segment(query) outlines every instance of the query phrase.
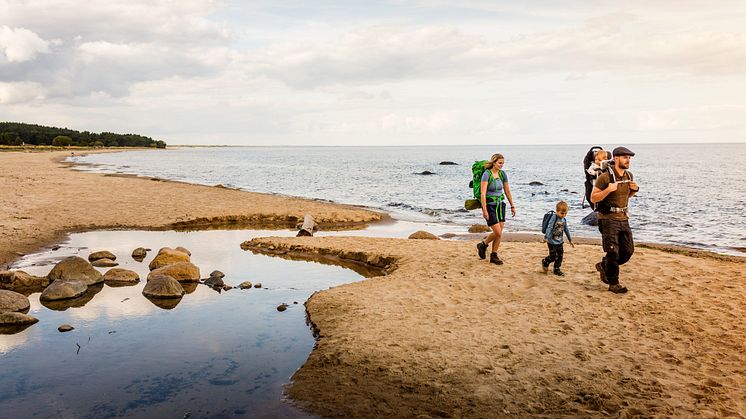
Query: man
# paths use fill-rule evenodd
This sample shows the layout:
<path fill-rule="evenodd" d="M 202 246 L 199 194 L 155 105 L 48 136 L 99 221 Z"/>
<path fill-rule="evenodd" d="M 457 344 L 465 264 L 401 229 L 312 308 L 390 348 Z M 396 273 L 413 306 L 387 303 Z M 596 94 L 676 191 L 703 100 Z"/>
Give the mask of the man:
<path fill-rule="evenodd" d="M 602 236 L 603 249 L 606 253 L 601 262 L 594 265 L 599 273 L 601 281 L 609 285 L 609 291 L 616 293 L 626 293 L 628 289 L 619 283 L 619 266 L 627 262 L 631 257 L 634 251 L 634 246 L 632 234 L 628 221 L 627 209 L 629 198 L 633 196 L 639 191 L 639 187 L 633 180 L 632 174 L 626 170 L 630 167 L 630 158 L 636 154 L 625 147 L 617 147 L 612 151 L 614 163 L 612 167 L 598 177 L 591 194 L 591 202 L 597 204 L 598 218 L 598 226 Z"/>

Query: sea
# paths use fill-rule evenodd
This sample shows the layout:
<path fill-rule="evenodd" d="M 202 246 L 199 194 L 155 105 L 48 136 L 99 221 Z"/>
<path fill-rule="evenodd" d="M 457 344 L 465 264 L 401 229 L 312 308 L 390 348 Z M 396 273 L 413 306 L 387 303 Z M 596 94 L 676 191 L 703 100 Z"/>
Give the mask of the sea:
<path fill-rule="evenodd" d="M 484 222 L 480 211 L 466 211 L 463 201 L 473 197 L 469 185 L 472 163 L 498 153 L 505 155 L 505 170 L 517 209 L 516 217 L 507 219 L 506 231 L 539 233 L 544 212 L 555 208 L 557 202 L 564 199 L 570 206 L 568 217 L 571 233 L 577 237 L 600 238 L 597 228 L 580 222 L 590 211 L 584 200 L 584 157 L 592 145 L 549 145 L 333 147 L 310 146 L 244 147 L 178 147 L 171 149 L 83 155 L 69 158 L 82 171 L 130 174 L 208 185 L 222 185 L 244 190 L 364 206 L 387 212 L 396 220 L 464 227 Z M 746 168 L 741 160 L 746 154 L 746 144 L 624 144 L 635 152 L 630 169 L 641 190 L 630 202 L 630 221 L 636 241 L 680 245 L 740 256 L 746 255 Z M 597 144 L 609 150 L 617 145 Z"/>

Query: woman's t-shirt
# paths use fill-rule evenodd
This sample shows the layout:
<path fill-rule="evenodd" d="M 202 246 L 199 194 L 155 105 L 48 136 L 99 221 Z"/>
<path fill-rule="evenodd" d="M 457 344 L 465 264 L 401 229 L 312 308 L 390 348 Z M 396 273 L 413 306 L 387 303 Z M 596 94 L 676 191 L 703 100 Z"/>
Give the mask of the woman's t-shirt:
<path fill-rule="evenodd" d="M 482 176 L 481 182 L 488 182 L 488 188 L 487 186 L 486 196 L 500 196 L 504 194 L 504 188 L 503 183 L 508 183 L 508 177 L 505 171 L 502 172 L 503 176 L 503 181 L 501 182 L 499 177 L 494 178 L 494 181 L 490 182 L 491 170 L 485 170 Z"/>

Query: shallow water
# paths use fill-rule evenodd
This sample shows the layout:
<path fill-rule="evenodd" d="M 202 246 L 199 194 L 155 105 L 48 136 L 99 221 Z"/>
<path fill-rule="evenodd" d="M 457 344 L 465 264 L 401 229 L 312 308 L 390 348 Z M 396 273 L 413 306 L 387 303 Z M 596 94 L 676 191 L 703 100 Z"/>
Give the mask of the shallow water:
<path fill-rule="evenodd" d="M 382 209 L 403 220 L 450 224 L 463 226 L 484 222 L 479 211 L 466 211 L 463 207 L 464 199 L 471 198 L 468 186 L 473 160 L 488 158 L 496 152 L 504 154 L 511 187 L 518 210 L 517 216 L 508 220 L 507 231 L 539 232 L 543 214 L 562 199 L 571 204 L 568 219 L 571 230 L 576 236 L 601 237 L 597 229 L 579 222 L 590 210 L 582 207 L 584 175 L 582 160 L 591 145 L 494 146 L 360 147 L 247 147 L 191 148 L 169 150 L 95 154 L 84 157 L 75 157 L 74 161 L 101 166 L 82 166 L 81 170 L 129 173 L 210 185 L 221 184 L 255 191 L 330 200 L 341 203 L 356 204 Z M 746 155 L 746 144 L 648 144 L 628 146 L 638 154 L 633 159 L 631 169 L 642 190 L 630 203 L 631 221 L 636 240 L 691 246 L 723 253 L 744 255 L 737 248 L 746 248 L 746 220 L 741 213 L 746 203 L 746 168 L 739 157 Z M 452 161 L 458 165 L 438 165 L 442 161 Z M 427 170 L 436 174 L 427 176 L 416 174 Z M 542 186 L 530 186 L 531 181 L 541 181 Z M 614 146 L 602 144 L 608 150 Z"/>
<path fill-rule="evenodd" d="M 40 319 L 38 323 L 15 335 L 0 335 L 0 417 L 60 417 L 93 418 L 118 416 L 137 417 L 266 417 L 303 417 L 307 415 L 282 399 L 282 387 L 305 361 L 315 342 L 305 318 L 304 302 L 314 291 L 363 279 L 359 273 L 342 267 L 310 262 L 291 261 L 254 254 L 240 249 L 240 243 L 254 236 L 293 235 L 291 231 L 256 231 L 234 230 L 193 232 L 106 231 L 73 234 L 57 251 L 47 251 L 25 257 L 12 268 L 45 276 L 56 261 L 70 255 L 88 256 L 92 251 L 106 249 L 118 256 L 119 267 L 137 271 L 142 280 L 137 286 L 115 287 L 103 285 L 92 290 L 91 300 L 81 307 L 72 307 L 68 304 L 42 305 L 38 293 L 30 295 L 31 307 L 29 314 Z M 153 251 L 141 264 L 130 257 L 131 251 L 140 246 L 156 250 L 165 246 L 183 246 L 191 250 L 193 263 L 200 267 L 203 278 L 216 269 L 225 273 L 225 283 L 235 286 L 244 281 L 261 282 L 264 287 L 218 293 L 203 285 L 198 285 L 172 308 L 163 309 L 141 295 Z M 74 325 L 75 331 L 59 333 L 56 327 L 65 323 Z M 275 308 L 283 302 L 290 306 L 281 313 Z"/>

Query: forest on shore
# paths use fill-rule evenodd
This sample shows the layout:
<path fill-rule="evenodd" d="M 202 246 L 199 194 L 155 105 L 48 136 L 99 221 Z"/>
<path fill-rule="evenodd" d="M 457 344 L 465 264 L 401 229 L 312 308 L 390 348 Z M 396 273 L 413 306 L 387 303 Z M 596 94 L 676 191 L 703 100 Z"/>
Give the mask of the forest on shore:
<path fill-rule="evenodd" d="M 166 148 L 166 142 L 159 140 L 154 140 L 150 137 L 134 134 L 120 134 L 109 132 L 96 133 L 87 131 L 82 132 L 65 128 L 49 127 L 40 125 L 11 122 L 0 122 L 0 145 L 10 146 L 39 145 L 65 147 L 70 146 L 93 147 L 139 147 Z"/>

